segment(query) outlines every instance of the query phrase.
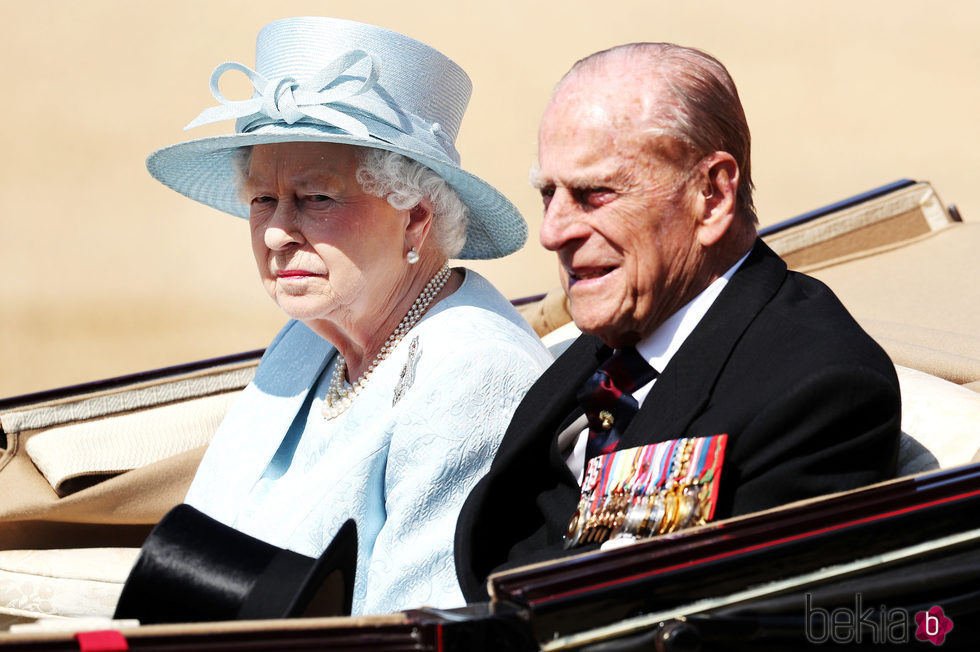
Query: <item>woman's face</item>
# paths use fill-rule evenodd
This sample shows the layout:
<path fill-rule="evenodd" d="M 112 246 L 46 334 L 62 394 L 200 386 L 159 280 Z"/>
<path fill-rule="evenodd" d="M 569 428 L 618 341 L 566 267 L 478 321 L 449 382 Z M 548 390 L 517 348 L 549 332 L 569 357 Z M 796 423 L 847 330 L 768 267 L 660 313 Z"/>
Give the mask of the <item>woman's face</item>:
<path fill-rule="evenodd" d="M 410 212 L 395 209 L 385 200 L 365 193 L 354 176 L 359 163 L 356 147 L 329 143 L 284 143 L 254 146 L 244 187 L 245 199 L 250 206 L 250 224 L 253 251 L 265 289 L 286 314 L 314 328 L 320 322 L 329 329 L 338 328 L 349 334 L 371 328 L 372 320 L 379 319 L 405 277 L 406 230 Z"/>

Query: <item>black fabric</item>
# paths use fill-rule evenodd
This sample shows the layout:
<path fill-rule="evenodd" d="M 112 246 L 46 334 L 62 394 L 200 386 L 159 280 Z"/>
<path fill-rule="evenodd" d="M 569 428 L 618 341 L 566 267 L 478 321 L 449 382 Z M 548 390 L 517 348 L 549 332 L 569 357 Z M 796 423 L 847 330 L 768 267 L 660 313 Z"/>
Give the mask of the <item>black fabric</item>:
<path fill-rule="evenodd" d="M 260 619 L 269 617 L 269 605 L 282 605 L 276 608 L 286 617 L 345 616 L 351 613 L 357 554 L 357 539 L 355 522 L 348 519 L 340 529 L 331 543 L 311 569 L 310 558 L 295 552 L 284 550 L 270 561 L 265 570 L 256 581 L 253 589 L 243 602 L 237 615 L 238 619 Z M 304 578 L 303 585 L 298 587 L 283 578 Z"/>
<path fill-rule="evenodd" d="M 296 615 L 306 606 L 298 598 L 305 595 L 308 599 L 331 570 L 342 569 L 350 584 L 342 588 L 346 595 L 337 602 L 346 603 L 349 614 L 353 585 L 353 571 L 356 560 L 356 530 L 353 521 L 348 521 L 319 560 L 277 547 L 228 527 L 186 504 L 180 504 L 166 514 L 145 541 L 139 557 L 125 584 L 115 611 L 115 618 L 137 618 L 142 624 L 231 620 L 239 618 L 281 618 Z"/>
<path fill-rule="evenodd" d="M 894 366 L 879 346 L 862 330 L 828 288 L 813 278 L 787 270 L 785 263 L 760 240 L 707 313 L 668 364 L 621 438 L 622 449 L 679 438 L 728 434 L 728 440 L 715 519 L 769 508 L 780 504 L 877 482 L 894 475 L 900 431 L 900 394 Z M 469 495 L 458 520 L 456 538 L 457 574 L 468 601 L 486 599 L 485 579 L 492 571 L 566 555 L 562 544 L 569 518 L 578 504 L 580 488 L 557 448 L 558 426 L 575 410 L 575 392 L 600 364 L 606 348 L 598 338 L 582 335 L 536 382 L 517 409 L 489 472 Z"/>

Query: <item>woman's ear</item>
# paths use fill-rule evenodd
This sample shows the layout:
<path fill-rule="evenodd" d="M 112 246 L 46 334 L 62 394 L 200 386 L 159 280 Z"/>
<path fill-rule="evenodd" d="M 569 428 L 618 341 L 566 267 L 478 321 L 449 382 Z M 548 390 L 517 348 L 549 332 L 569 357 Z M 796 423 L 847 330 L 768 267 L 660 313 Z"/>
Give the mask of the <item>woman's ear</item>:
<path fill-rule="evenodd" d="M 700 244 L 705 247 L 709 247 L 721 240 L 734 221 L 736 210 L 736 198 L 739 179 L 739 172 L 737 163 L 730 153 L 719 151 L 711 154 L 703 159 L 700 164 L 701 169 L 698 179 L 699 187 L 698 199 L 700 219 L 698 225 L 697 237 Z"/>
<path fill-rule="evenodd" d="M 431 227 L 432 219 L 433 215 L 431 202 L 427 199 L 422 199 L 418 204 L 409 210 L 409 217 L 406 229 L 406 236 L 410 243 L 410 246 L 421 248 Z"/>

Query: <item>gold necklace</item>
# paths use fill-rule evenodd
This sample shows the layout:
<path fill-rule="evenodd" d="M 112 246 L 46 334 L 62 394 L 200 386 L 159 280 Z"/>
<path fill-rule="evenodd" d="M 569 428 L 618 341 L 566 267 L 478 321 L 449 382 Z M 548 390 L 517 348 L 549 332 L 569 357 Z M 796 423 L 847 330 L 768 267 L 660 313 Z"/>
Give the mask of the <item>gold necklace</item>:
<path fill-rule="evenodd" d="M 383 345 L 373 361 L 357 380 L 349 386 L 344 383 L 347 366 L 344 357 L 339 353 L 333 372 L 330 384 L 321 409 L 323 417 L 329 420 L 335 418 L 344 412 L 361 392 L 373 372 L 388 356 L 423 315 L 434 298 L 443 288 L 449 279 L 451 271 L 447 261 L 427 284 L 396 328 Z"/>

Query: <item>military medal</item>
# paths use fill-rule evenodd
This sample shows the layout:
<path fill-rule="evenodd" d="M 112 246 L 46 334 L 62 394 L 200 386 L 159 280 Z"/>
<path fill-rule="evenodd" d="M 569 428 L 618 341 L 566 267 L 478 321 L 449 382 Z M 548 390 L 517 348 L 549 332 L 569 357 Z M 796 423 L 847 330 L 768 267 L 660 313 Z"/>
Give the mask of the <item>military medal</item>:
<path fill-rule="evenodd" d="M 583 480 L 579 505 L 569 522 L 565 543 L 566 548 L 593 543 L 600 543 L 613 538 L 643 538 L 705 523 L 713 517 L 727 434 L 708 437 L 684 438 L 614 452 L 590 458 Z"/>

